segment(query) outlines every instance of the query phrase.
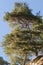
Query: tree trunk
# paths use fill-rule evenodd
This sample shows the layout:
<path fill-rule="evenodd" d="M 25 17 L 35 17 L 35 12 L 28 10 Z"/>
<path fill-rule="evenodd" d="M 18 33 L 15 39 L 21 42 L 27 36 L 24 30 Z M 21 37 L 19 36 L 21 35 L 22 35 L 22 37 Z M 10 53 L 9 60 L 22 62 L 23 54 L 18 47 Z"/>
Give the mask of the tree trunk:
<path fill-rule="evenodd" d="M 25 56 L 25 58 L 23 64 L 24 65 L 26 64 L 27 57 L 27 53 Z"/>
<path fill-rule="evenodd" d="M 36 56 L 38 56 L 38 52 L 36 52 Z"/>

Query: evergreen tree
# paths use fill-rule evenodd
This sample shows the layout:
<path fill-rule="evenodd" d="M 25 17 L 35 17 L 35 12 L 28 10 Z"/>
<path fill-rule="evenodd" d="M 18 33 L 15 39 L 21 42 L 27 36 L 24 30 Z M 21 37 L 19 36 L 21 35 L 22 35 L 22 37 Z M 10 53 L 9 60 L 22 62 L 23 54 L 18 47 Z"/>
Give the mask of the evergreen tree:
<path fill-rule="evenodd" d="M 9 65 L 11 64 L 6 61 L 1 57 L 0 58 L 0 65 Z"/>
<path fill-rule="evenodd" d="M 4 20 L 8 22 L 10 25 L 11 26 L 13 26 L 13 28 L 16 24 L 17 28 L 15 30 L 14 27 L 10 34 L 8 34 L 6 35 L 2 45 L 2 48 L 3 46 L 6 53 L 11 59 L 9 60 L 13 61 L 11 63 L 14 63 L 14 60 L 16 63 L 17 58 L 23 59 L 23 63 L 21 64 L 25 65 L 26 59 L 27 61 L 28 56 L 30 56 L 31 52 L 37 56 L 38 56 L 38 52 L 43 50 L 43 24 L 41 16 L 40 17 L 38 13 L 38 15 L 34 15 L 31 11 L 31 9 L 29 9 L 28 5 L 25 3 L 15 3 L 15 7 L 12 11 L 12 12 L 9 13 L 8 11 L 4 17 Z M 16 56 L 16 60 L 14 59 Z M 13 65 L 14 64 L 12 64 L 12 65 Z"/>

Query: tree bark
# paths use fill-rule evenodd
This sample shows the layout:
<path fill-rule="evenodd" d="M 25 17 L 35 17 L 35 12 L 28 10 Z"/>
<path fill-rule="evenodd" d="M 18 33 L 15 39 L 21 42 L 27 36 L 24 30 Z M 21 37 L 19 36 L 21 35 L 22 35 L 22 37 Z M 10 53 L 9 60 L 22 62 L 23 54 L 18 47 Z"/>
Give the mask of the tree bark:
<path fill-rule="evenodd" d="M 27 53 L 25 56 L 25 58 L 23 64 L 24 65 L 26 64 L 27 57 Z"/>
<path fill-rule="evenodd" d="M 36 52 L 36 56 L 38 56 L 38 52 Z"/>

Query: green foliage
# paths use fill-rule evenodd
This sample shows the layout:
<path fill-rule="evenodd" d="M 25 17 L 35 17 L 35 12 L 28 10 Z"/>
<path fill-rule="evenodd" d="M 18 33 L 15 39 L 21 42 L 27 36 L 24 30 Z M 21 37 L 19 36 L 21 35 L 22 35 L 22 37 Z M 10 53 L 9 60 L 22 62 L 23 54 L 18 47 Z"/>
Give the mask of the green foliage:
<path fill-rule="evenodd" d="M 27 60 L 27 57 L 31 55 L 31 52 L 36 55 L 38 55 L 39 52 L 42 51 L 43 51 L 43 22 L 39 14 L 35 15 L 31 12 L 31 8 L 30 10 L 28 6 L 26 3 L 15 3 L 15 8 L 12 10 L 13 11 L 9 13 L 9 12 L 6 13 L 4 17 L 5 20 L 12 25 L 16 26 L 13 24 L 17 23 L 16 27 L 17 25 L 17 27 L 12 30 L 11 33 L 7 34 L 4 38 L 4 40 L 2 44 L 3 49 L 4 47 L 4 52 L 10 57 L 11 63 L 13 65 L 12 63 L 16 63 L 19 62 L 19 60 L 16 59 L 23 59 L 22 61 L 20 60 L 21 61 L 20 64 L 23 62 L 23 65 L 25 65 L 25 61 Z M 42 52 L 42 53 L 43 53 L 43 52 Z"/>
<path fill-rule="evenodd" d="M 1 57 L 0 58 L 0 65 L 11 65 Z"/>
<path fill-rule="evenodd" d="M 20 56 L 25 56 L 26 54 L 29 55 L 30 51 L 36 54 L 37 52 L 38 54 L 38 52 L 43 50 L 43 39 L 39 33 L 37 31 L 37 33 L 33 31 L 20 29 L 16 28 L 16 29 L 11 32 L 11 33 L 6 35 L 4 41 L 3 42 L 3 46 L 5 50 L 5 52 L 9 57 L 10 55 L 12 60 L 13 59 L 12 63 L 14 60 L 16 54 L 17 58 L 18 56 L 22 57 Z M 34 33 L 33 34 L 33 32 L 34 32 Z"/>
<path fill-rule="evenodd" d="M 24 52 L 24 55 L 26 51 L 27 52 L 28 51 L 34 49 L 32 50 L 39 49 L 43 47 L 42 45 L 43 39 L 41 36 L 41 33 L 36 31 L 36 32 L 28 30 L 24 30 L 16 29 L 15 30 L 11 32 L 11 33 L 6 35 L 5 38 L 4 43 L 3 41 L 3 46 L 6 46 L 4 47 L 10 49 L 8 51 L 14 49 L 16 50 L 20 50 L 19 49 Z M 12 52 L 10 51 L 12 53 L 13 52 L 14 52 L 13 50 Z M 33 49 L 31 49 L 31 48 L 32 48 Z M 36 50 L 36 51 L 37 51 L 38 50 Z"/>
<path fill-rule="evenodd" d="M 26 23 L 23 25 L 26 25 L 27 20 L 29 24 L 29 21 L 33 22 L 31 21 L 33 21 L 37 23 L 42 23 L 42 19 L 41 19 L 40 15 L 34 15 L 31 11 L 31 10 L 26 3 L 15 3 L 15 8 L 12 10 L 13 11 L 9 13 L 8 11 L 4 17 L 4 20 L 8 21 L 8 23 L 14 24 L 14 22 L 18 22 L 20 25 L 22 20 L 23 23 L 21 24 Z"/>

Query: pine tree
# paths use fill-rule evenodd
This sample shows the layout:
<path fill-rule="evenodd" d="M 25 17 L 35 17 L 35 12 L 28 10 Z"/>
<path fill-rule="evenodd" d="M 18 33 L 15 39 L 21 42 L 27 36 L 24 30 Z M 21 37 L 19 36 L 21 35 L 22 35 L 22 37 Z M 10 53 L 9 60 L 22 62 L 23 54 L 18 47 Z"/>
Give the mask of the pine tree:
<path fill-rule="evenodd" d="M 6 61 L 1 57 L 0 58 L 0 65 L 9 65 L 11 64 Z"/>
<path fill-rule="evenodd" d="M 21 57 L 21 59 L 23 59 L 24 62 L 23 62 L 23 65 L 25 65 L 25 62 L 26 62 L 28 56 L 30 56 L 31 52 L 37 56 L 38 56 L 38 52 L 42 51 L 43 50 L 43 22 L 41 16 L 39 16 L 39 14 L 38 15 L 35 15 L 31 12 L 31 9 L 29 9 L 28 5 L 26 3 L 15 3 L 15 8 L 12 10 L 12 12 L 9 13 L 8 11 L 4 17 L 4 20 L 7 21 L 10 24 L 10 26 L 13 26 L 13 29 L 10 34 L 8 34 L 5 37 L 4 41 L 3 41 L 2 47 L 4 47 L 4 49 L 6 53 L 11 59 L 12 62 L 16 60 L 14 59 L 16 55 L 16 57 L 20 58 Z M 18 28 L 14 29 L 15 25 Z M 43 53 L 43 52 L 42 52 Z M 17 59 L 16 59 L 17 60 Z"/>

